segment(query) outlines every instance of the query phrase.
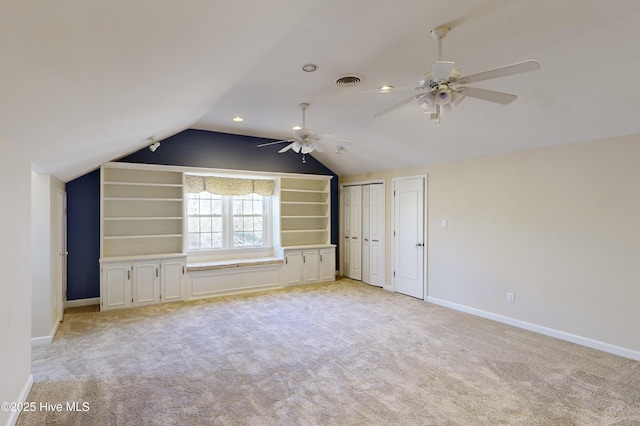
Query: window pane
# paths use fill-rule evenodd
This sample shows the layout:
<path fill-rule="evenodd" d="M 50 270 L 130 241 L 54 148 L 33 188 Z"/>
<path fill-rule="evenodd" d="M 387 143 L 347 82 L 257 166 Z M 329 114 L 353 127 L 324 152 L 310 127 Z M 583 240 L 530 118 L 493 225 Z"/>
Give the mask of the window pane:
<path fill-rule="evenodd" d="M 200 220 L 200 232 L 211 232 L 212 230 L 212 218 L 210 217 L 201 217 Z"/>
<path fill-rule="evenodd" d="M 211 201 L 208 199 L 201 199 L 199 205 L 199 214 L 204 215 L 212 214 L 211 213 Z"/>
<path fill-rule="evenodd" d="M 234 217 L 233 220 L 233 230 L 236 231 L 242 231 L 243 229 L 243 218 L 241 217 Z"/>
<path fill-rule="evenodd" d="M 223 212 L 223 205 L 222 198 L 220 197 L 212 200 L 212 204 L 211 213 L 217 215 L 221 215 Z"/>
<path fill-rule="evenodd" d="M 212 233 L 212 248 L 222 248 L 223 246 L 222 241 L 223 243 L 222 237 L 222 233 Z"/>
<path fill-rule="evenodd" d="M 200 238 L 200 234 L 198 233 L 189 233 L 188 236 L 188 248 L 191 249 L 196 249 L 200 248 L 199 242 Z"/>
<path fill-rule="evenodd" d="M 189 217 L 188 220 L 188 230 L 190 233 L 195 232 L 199 232 L 200 228 L 199 227 L 199 221 L 197 217 Z"/>
<path fill-rule="evenodd" d="M 233 207 L 232 210 L 232 214 L 236 215 L 238 214 L 242 214 L 242 199 L 239 197 L 232 197 L 232 203 Z"/>
<path fill-rule="evenodd" d="M 189 198 L 187 203 L 188 207 L 188 214 L 190 215 L 194 215 L 199 213 L 199 203 L 198 198 L 190 197 Z"/>
<path fill-rule="evenodd" d="M 258 217 L 254 217 L 254 223 L 253 221 L 254 227 L 253 229 L 257 231 L 259 230 L 263 230 L 263 218 L 259 216 Z"/>
<path fill-rule="evenodd" d="M 244 199 L 246 200 L 243 200 L 243 211 L 242 213 L 246 215 L 251 214 L 253 214 L 253 204 L 252 200 L 248 199 Z"/>
<path fill-rule="evenodd" d="M 212 217 L 212 226 L 211 230 L 216 233 L 222 233 L 223 229 L 222 223 L 223 223 L 222 217 Z"/>

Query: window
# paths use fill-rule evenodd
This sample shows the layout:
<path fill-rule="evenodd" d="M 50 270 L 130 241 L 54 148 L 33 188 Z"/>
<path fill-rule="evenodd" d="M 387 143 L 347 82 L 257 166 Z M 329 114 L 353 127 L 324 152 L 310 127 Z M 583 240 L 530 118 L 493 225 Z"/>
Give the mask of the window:
<path fill-rule="evenodd" d="M 268 206 L 270 197 L 259 195 L 254 193 L 242 196 L 218 195 L 204 191 L 197 193 L 186 193 L 187 213 L 187 250 L 198 250 L 261 247 L 271 245 L 267 242 Z"/>

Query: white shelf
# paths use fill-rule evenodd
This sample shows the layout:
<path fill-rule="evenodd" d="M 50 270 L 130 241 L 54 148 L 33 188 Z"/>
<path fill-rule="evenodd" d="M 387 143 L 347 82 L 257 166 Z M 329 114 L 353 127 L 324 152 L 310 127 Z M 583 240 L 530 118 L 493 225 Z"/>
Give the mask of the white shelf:
<path fill-rule="evenodd" d="M 281 244 L 286 247 L 319 246 L 330 244 L 330 176 L 312 176 L 308 177 L 282 177 L 280 188 L 280 204 L 281 224 L 280 228 Z"/>
<path fill-rule="evenodd" d="M 294 230 L 282 230 L 281 233 L 313 233 L 324 232 L 328 232 L 328 230 L 323 228 L 324 229 L 314 229 Z"/>
<path fill-rule="evenodd" d="M 181 202 L 184 200 L 181 198 L 154 198 L 134 197 L 104 197 L 103 200 L 106 201 L 124 201 L 128 202 L 135 201 L 166 201 L 177 202 Z"/>
<path fill-rule="evenodd" d="M 101 257 L 108 258 L 134 256 L 173 254 L 182 251 L 183 227 L 183 173 L 175 170 L 150 169 L 142 165 L 123 165 L 115 163 L 104 165 L 101 169 Z"/>
<path fill-rule="evenodd" d="M 109 236 L 104 236 L 105 240 L 128 239 L 134 239 L 157 238 L 181 238 L 183 234 L 158 234 L 154 235 L 131 235 Z"/>
<path fill-rule="evenodd" d="M 104 185 L 126 186 L 130 186 L 153 187 L 174 187 L 181 188 L 183 184 L 167 184 L 159 183 L 137 182 L 128 182 L 108 181 L 104 181 Z"/>
<path fill-rule="evenodd" d="M 169 217 L 104 217 L 103 220 L 106 221 L 138 221 L 143 220 L 141 221 L 156 220 L 180 220 L 184 219 L 180 216 L 175 216 L 171 217 L 167 216 Z"/>

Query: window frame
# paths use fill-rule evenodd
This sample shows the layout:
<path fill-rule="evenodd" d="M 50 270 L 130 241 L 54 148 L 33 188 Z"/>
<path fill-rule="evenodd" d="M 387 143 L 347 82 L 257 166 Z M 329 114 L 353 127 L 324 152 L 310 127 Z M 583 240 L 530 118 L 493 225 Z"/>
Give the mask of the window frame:
<path fill-rule="evenodd" d="M 189 194 L 185 190 L 184 195 L 184 215 L 185 219 L 184 230 L 184 239 L 183 248 L 185 253 L 198 256 L 235 254 L 250 253 L 261 253 L 266 251 L 270 252 L 273 248 L 273 196 L 262 196 L 263 211 L 262 218 L 262 234 L 263 245 L 257 246 L 233 247 L 234 236 L 233 221 L 233 217 L 244 217 L 244 215 L 233 215 L 233 197 L 242 197 L 244 196 L 218 195 L 222 200 L 222 214 L 194 215 L 189 214 Z M 189 219 L 195 217 L 219 217 L 222 216 L 222 233 L 223 247 L 217 248 L 189 248 Z"/>

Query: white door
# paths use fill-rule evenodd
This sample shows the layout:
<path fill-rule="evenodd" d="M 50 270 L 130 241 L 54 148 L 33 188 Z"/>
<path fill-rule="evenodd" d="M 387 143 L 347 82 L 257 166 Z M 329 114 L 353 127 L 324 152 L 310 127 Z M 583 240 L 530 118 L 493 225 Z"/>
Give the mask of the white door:
<path fill-rule="evenodd" d="M 318 277 L 319 265 L 319 251 L 316 249 L 312 250 L 303 250 L 303 283 L 311 283 L 320 281 Z"/>
<path fill-rule="evenodd" d="M 302 283 L 302 251 L 286 251 L 285 256 L 286 285 L 297 285 Z"/>
<path fill-rule="evenodd" d="M 183 280 L 185 265 L 184 261 L 182 259 L 168 260 L 162 261 L 161 266 L 161 302 L 169 302 L 183 299 Z"/>
<path fill-rule="evenodd" d="M 58 189 L 58 203 L 57 207 L 58 213 L 58 238 L 60 250 L 59 253 L 59 263 L 57 273 L 56 291 L 54 311 L 58 321 L 62 321 L 64 313 L 64 309 L 66 301 L 67 273 L 67 260 L 68 256 L 67 245 L 67 205 L 66 192 Z"/>
<path fill-rule="evenodd" d="M 131 264 L 127 262 L 119 263 L 107 263 L 102 266 L 101 297 L 101 310 L 105 310 L 123 308 L 131 305 L 130 285 L 131 281 Z"/>
<path fill-rule="evenodd" d="M 319 260 L 319 281 L 323 282 L 326 281 L 335 281 L 335 250 L 332 246 L 331 248 L 324 248 L 319 250 L 320 259 Z"/>
<path fill-rule="evenodd" d="M 362 281 L 365 283 L 371 284 L 370 273 L 371 268 L 370 257 L 370 185 L 363 185 L 362 188 L 362 245 L 361 243 L 362 251 Z"/>
<path fill-rule="evenodd" d="M 138 306 L 158 303 L 160 299 L 159 290 L 160 290 L 159 265 L 157 262 L 135 262 L 133 265 L 133 305 Z"/>
<path fill-rule="evenodd" d="M 385 188 L 384 184 L 374 184 L 368 185 L 370 194 L 369 197 L 368 229 L 369 249 L 369 283 L 374 286 L 385 287 Z"/>
<path fill-rule="evenodd" d="M 347 277 L 351 276 L 350 265 L 350 221 L 351 217 L 350 213 L 351 209 L 350 202 L 350 187 L 344 187 L 342 191 L 342 223 L 343 227 L 342 232 L 344 240 L 342 246 L 342 274 Z"/>
<path fill-rule="evenodd" d="M 349 271 L 350 273 L 349 278 L 360 280 L 362 279 L 362 238 L 361 234 L 362 220 L 362 186 L 354 186 L 350 188 L 350 209 L 349 213 L 350 217 L 349 236 Z"/>
<path fill-rule="evenodd" d="M 394 285 L 395 291 L 417 298 L 424 299 L 424 218 L 423 210 L 424 206 L 423 200 L 424 194 L 424 178 L 417 177 L 394 180 Z"/>

